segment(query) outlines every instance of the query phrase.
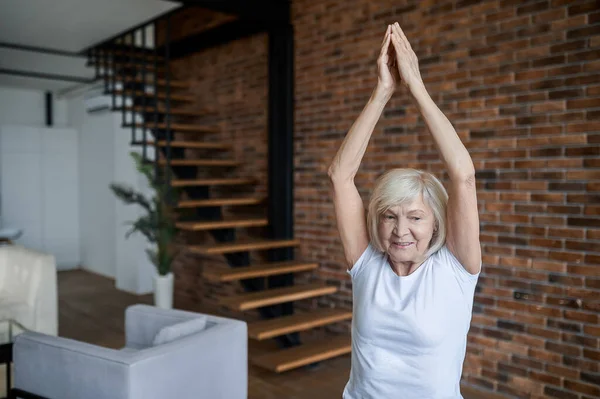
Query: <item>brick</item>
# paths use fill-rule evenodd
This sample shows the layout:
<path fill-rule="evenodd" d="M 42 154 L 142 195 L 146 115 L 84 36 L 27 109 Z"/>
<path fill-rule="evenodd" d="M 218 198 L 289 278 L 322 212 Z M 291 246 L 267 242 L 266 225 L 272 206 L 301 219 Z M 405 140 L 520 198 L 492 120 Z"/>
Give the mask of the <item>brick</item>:
<path fill-rule="evenodd" d="M 568 40 L 600 34 L 600 26 L 588 26 L 586 27 L 569 30 L 567 33 L 567 38 Z"/>
<path fill-rule="evenodd" d="M 569 217 L 567 220 L 568 225 L 571 226 L 596 227 L 600 227 L 600 218 L 598 219 L 587 218 Z"/>
<path fill-rule="evenodd" d="M 600 389 L 596 386 L 579 382 L 580 381 L 565 380 L 563 384 L 566 389 L 577 392 L 594 396 L 595 397 L 600 397 Z"/>
<path fill-rule="evenodd" d="M 542 103 L 538 104 L 533 104 L 531 107 L 531 113 L 541 113 L 557 111 L 564 111 L 566 108 L 566 104 L 564 100 L 556 100 L 552 101 L 546 101 Z"/>
<path fill-rule="evenodd" d="M 573 393 L 559 389 L 548 386 L 547 385 L 544 389 L 544 394 L 548 396 L 548 397 L 564 399 L 578 399 L 578 395 Z"/>
<path fill-rule="evenodd" d="M 559 386 L 561 383 L 561 378 L 540 372 L 531 370 L 529 373 L 529 378 L 533 380 L 543 382 L 548 384 L 555 385 Z"/>

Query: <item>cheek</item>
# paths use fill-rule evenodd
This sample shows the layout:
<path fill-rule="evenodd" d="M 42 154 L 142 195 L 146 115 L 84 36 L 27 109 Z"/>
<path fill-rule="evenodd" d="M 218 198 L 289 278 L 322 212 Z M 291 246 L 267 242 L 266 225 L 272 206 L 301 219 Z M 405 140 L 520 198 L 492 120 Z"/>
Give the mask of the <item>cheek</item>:
<path fill-rule="evenodd" d="M 392 228 L 386 224 L 384 223 L 380 223 L 378 227 L 378 231 L 379 237 L 381 241 L 386 240 L 389 236 L 391 232 Z"/>
<path fill-rule="evenodd" d="M 420 240 L 423 240 L 428 242 L 432 239 L 433 235 L 434 226 L 432 225 L 422 225 L 415 228 L 414 233 L 417 237 L 416 238 Z"/>

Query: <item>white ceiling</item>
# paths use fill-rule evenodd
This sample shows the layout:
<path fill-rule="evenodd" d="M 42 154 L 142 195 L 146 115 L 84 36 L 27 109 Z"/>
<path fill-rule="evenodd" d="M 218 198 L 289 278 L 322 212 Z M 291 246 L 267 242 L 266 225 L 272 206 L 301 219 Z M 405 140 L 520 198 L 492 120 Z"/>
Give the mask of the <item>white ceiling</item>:
<path fill-rule="evenodd" d="M 107 39 L 179 6 L 177 2 L 158 0 L 0 0 L 0 42 L 48 48 L 72 52 L 77 52 Z M 85 58 L 80 58 L 52 55 L 4 48 L 0 47 L 0 69 L 14 69 L 88 78 L 93 76 L 93 68 L 85 67 Z M 0 86 L 15 86 L 43 90 L 55 90 L 72 86 L 76 83 L 33 78 L 14 77 L 10 75 L 0 74 Z"/>

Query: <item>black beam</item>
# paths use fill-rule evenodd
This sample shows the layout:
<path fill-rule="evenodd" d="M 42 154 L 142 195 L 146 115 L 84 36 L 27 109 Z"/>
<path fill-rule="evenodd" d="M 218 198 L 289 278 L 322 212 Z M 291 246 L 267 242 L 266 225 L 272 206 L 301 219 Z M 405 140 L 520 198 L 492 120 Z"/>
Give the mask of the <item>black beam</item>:
<path fill-rule="evenodd" d="M 49 127 L 53 126 L 53 97 L 52 92 L 48 91 L 45 94 L 45 99 L 46 121 L 46 126 Z"/>
<path fill-rule="evenodd" d="M 268 168 L 269 174 L 268 205 L 270 236 L 275 239 L 293 239 L 293 222 L 294 210 L 293 196 L 294 162 L 293 158 L 294 82 L 294 60 L 293 27 L 290 23 L 274 26 L 269 29 L 269 48 L 268 69 L 269 73 L 268 146 Z M 269 261 L 281 261 L 293 259 L 294 255 L 292 247 L 269 251 Z M 268 281 L 270 288 L 294 285 L 293 273 L 278 276 L 270 277 Z M 293 313 L 293 303 L 281 304 L 281 311 L 284 316 Z M 291 339 L 298 342 L 296 336 Z"/>
<path fill-rule="evenodd" d="M 294 83 L 293 55 L 294 49 L 292 24 L 279 26 L 269 29 L 269 110 L 268 114 L 269 122 L 269 205 L 272 234 L 275 238 L 287 239 L 293 237 L 293 157 Z"/>
<path fill-rule="evenodd" d="M 87 54 L 79 54 L 81 53 L 49 48 L 41 47 L 26 45 L 18 44 L 14 43 L 0 42 L 0 48 L 6 48 L 18 50 L 23 51 L 27 51 L 40 53 L 44 53 L 61 56 L 74 57 L 85 57 Z"/>
<path fill-rule="evenodd" d="M 245 20 L 262 21 L 285 23 L 289 22 L 289 0 L 255 0 L 251 1 L 245 0 L 177 0 L 178 3 L 183 3 L 190 6 L 197 6 L 224 13 L 236 15 Z"/>
<path fill-rule="evenodd" d="M 253 22 L 236 20 L 196 34 L 192 35 L 171 43 L 170 56 L 172 60 L 184 57 L 205 49 L 254 35 L 268 30 L 269 25 L 262 22 Z M 159 51 L 164 53 L 164 49 L 159 49 Z"/>
<path fill-rule="evenodd" d="M 71 76 L 54 74 L 44 73 L 29 71 L 23 71 L 8 69 L 4 69 L 0 68 L 0 74 L 14 75 L 17 76 L 30 77 L 43 79 L 64 81 L 82 83 L 94 83 L 96 79 L 90 78 L 77 77 Z"/>

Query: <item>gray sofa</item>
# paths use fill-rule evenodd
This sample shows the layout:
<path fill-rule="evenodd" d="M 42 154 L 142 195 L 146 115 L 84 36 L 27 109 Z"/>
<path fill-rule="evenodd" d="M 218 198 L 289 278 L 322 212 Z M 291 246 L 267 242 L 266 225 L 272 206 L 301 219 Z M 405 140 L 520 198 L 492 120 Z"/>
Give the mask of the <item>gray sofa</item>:
<path fill-rule="evenodd" d="M 241 321 L 177 310 L 167 310 L 145 305 L 133 305 L 126 310 L 126 347 L 120 350 L 114 350 L 68 339 L 32 332 L 24 332 L 16 338 L 13 349 L 14 363 L 14 388 L 52 399 L 150 399 L 154 398 L 201 399 L 246 399 L 248 380 L 247 351 L 247 324 Z M 207 324 L 202 328 L 203 319 Z"/>

